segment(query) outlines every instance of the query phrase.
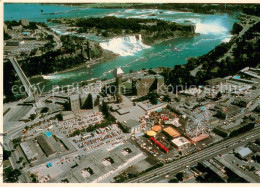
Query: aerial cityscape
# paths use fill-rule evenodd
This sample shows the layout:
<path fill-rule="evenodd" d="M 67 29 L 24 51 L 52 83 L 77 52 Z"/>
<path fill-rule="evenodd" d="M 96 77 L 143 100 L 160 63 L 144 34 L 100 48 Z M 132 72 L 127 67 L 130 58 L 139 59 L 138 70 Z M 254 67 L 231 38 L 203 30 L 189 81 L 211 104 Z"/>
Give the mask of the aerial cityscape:
<path fill-rule="evenodd" d="M 3 45 L 3 183 L 260 183 L 260 25 L 260 4 L 229 4 L 119 3 L 62 3 L 4 3 Z"/>

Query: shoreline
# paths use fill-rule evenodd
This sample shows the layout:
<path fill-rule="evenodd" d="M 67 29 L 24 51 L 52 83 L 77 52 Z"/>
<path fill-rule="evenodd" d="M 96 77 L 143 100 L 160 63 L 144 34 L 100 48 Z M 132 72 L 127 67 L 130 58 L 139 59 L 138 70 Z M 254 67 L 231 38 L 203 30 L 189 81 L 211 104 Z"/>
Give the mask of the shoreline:
<path fill-rule="evenodd" d="M 109 61 L 114 60 L 117 58 L 121 57 L 120 55 L 113 53 L 117 56 L 116 57 L 105 61 L 98 61 L 101 59 L 96 59 L 91 61 L 87 61 L 74 67 L 70 68 L 60 71 L 51 73 L 44 75 L 36 75 L 29 78 L 39 78 L 45 76 L 57 75 L 57 74 L 69 72 L 75 70 L 89 66 L 90 69 L 91 67 L 92 66 L 101 63 L 105 63 Z M 171 38 L 162 39 L 154 41 L 155 42 L 151 45 L 149 46 L 153 46 L 158 45 L 164 42 L 179 38 L 186 37 L 195 37 L 200 35 L 199 33 L 195 33 L 194 35 L 183 36 L 179 36 Z M 120 37 L 125 37 L 123 36 L 117 36 Z M 146 45 L 149 45 L 147 44 L 143 43 Z"/>

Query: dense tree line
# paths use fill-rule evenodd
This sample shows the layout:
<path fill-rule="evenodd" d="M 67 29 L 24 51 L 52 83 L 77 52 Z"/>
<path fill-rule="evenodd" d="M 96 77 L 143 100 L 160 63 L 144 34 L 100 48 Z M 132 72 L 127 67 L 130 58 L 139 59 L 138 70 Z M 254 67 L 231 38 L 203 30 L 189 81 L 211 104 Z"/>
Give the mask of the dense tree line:
<path fill-rule="evenodd" d="M 161 20 L 150 19 L 124 18 L 119 18 L 111 16 L 107 16 L 100 18 L 95 17 L 87 18 L 80 18 L 73 21 L 71 19 L 63 20 L 67 24 L 79 27 L 78 32 L 82 33 L 85 32 L 96 32 L 97 34 L 101 34 L 105 37 L 122 34 L 139 33 L 142 31 L 146 32 L 142 35 L 147 36 L 153 34 L 151 40 L 153 39 L 173 37 L 174 35 L 174 31 L 190 32 L 192 30 L 190 26 L 181 25 L 173 22 L 169 22 Z M 56 22 L 62 22 L 58 19 L 49 20 L 49 21 Z M 145 23 L 153 23 L 156 25 L 151 25 Z"/>
<path fill-rule="evenodd" d="M 47 25 L 45 23 L 41 22 L 29 22 L 29 25 L 27 26 L 23 26 L 24 29 L 34 30 L 37 29 L 37 24 L 43 27 L 47 27 Z M 6 21 L 4 22 L 7 26 L 8 29 L 11 29 L 13 25 L 14 26 L 18 26 L 21 25 L 21 21 L 17 21 L 14 20 L 10 21 Z"/>
<path fill-rule="evenodd" d="M 165 78 L 166 84 L 172 85 L 173 90 L 170 90 L 176 92 L 176 87 L 182 85 L 183 87 L 193 85 L 206 85 L 205 81 L 210 79 L 219 77 L 223 77 L 235 74 L 242 69 L 248 66 L 253 67 L 259 65 L 260 52 L 260 43 L 258 35 L 260 31 L 260 22 L 258 22 L 247 31 L 241 38 L 237 38 L 233 40 L 228 43 L 223 43 L 218 46 L 207 54 L 200 57 L 192 58 L 188 59 L 188 63 L 185 65 L 176 65 L 173 70 L 165 69 L 162 74 Z M 226 54 L 233 44 L 235 44 L 233 48 L 232 53 L 228 56 L 219 61 L 217 60 Z M 189 73 L 198 66 L 202 64 L 202 68 L 193 76 Z"/>

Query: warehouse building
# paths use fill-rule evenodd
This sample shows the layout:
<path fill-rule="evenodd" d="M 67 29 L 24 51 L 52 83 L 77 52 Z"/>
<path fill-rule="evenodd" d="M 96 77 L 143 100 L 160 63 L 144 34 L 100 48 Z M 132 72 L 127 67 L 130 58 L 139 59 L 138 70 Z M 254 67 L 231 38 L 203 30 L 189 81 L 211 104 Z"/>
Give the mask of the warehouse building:
<path fill-rule="evenodd" d="M 21 148 L 23 152 L 26 157 L 26 158 L 29 162 L 33 161 L 37 159 L 37 155 L 38 155 L 37 153 L 33 151 L 32 147 L 30 146 L 28 142 L 22 142 L 20 145 Z"/>
<path fill-rule="evenodd" d="M 254 154 L 248 147 L 244 147 L 242 146 L 237 148 L 236 147 L 235 152 L 238 156 L 239 157 L 242 159 L 248 160 L 252 158 L 250 157 Z"/>
<path fill-rule="evenodd" d="M 42 134 L 38 136 L 37 135 L 36 139 L 39 145 L 43 151 L 47 156 L 48 157 L 56 153 L 56 151 L 53 146 L 49 143 L 45 136 L 45 135 Z"/>

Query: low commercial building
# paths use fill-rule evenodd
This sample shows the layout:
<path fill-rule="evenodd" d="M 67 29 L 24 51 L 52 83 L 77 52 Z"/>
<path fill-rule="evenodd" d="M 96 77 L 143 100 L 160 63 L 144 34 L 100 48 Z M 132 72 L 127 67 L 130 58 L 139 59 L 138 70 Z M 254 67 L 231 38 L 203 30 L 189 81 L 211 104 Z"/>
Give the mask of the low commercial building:
<path fill-rule="evenodd" d="M 76 180 L 83 183 L 109 182 L 113 181 L 113 178 L 125 169 L 133 165 L 146 158 L 146 156 L 136 147 L 128 142 L 110 151 L 104 149 L 95 151 L 77 163 L 78 166 L 72 169 L 71 172 Z M 64 177 L 64 174 L 61 175 Z"/>
<path fill-rule="evenodd" d="M 180 136 L 180 133 L 175 129 L 171 127 L 166 127 L 168 128 L 164 128 L 164 132 L 168 134 L 170 137 L 175 138 Z"/>
<path fill-rule="evenodd" d="M 19 46 L 20 44 L 20 42 L 15 40 L 8 40 L 10 41 L 6 41 L 6 46 Z"/>
<path fill-rule="evenodd" d="M 64 111 L 60 112 L 63 122 L 65 120 L 66 120 L 74 118 L 75 116 L 72 111 Z"/>
<path fill-rule="evenodd" d="M 180 149 L 182 149 L 189 148 L 191 144 L 189 140 L 188 140 L 184 137 L 179 137 L 174 139 L 173 138 L 172 142 L 174 145 Z"/>
<path fill-rule="evenodd" d="M 22 26 L 29 26 L 29 24 L 30 24 L 28 19 L 21 19 L 20 22 Z"/>
<path fill-rule="evenodd" d="M 254 153 L 247 147 L 241 147 L 243 146 L 239 147 L 235 149 L 235 153 L 242 159 L 244 159 L 249 160 Z"/>
<path fill-rule="evenodd" d="M 192 138 L 191 140 L 196 143 L 197 142 L 201 141 L 205 139 L 209 138 L 209 135 L 205 134 L 202 134 L 198 136 Z"/>
<path fill-rule="evenodd" d="M 131 120 L 127 120 L 126 123 L 122 124 L 128 129 L 128 132 L 132 133 L 136 133 L 140 132 L 141 128 L 141 125 L 139 121 L 130 119 Z"/>
<path fill-rule="evenodd" d="M 43 134 L 38 136 L 37 135 L 36 139 L 39 145 L 43 151 L 48 157 L 56 153 L 56 150 L 54 148 L 47 140 L 44 136 Z"/>
<path fill-rule="evenodd" d="M 17 32 L 21 32 L 23 30 L 23 26 L 21 25 L 17 26 L 13 26 L 11 27 L 13 31 Z"/>
<path fill-rule="evenodd" d="M 140 102 L 137 103 L 138 107 L 139 106 L 148 113 L 156 111 L 160 111 L 161 110 L 167 106 L 167 103 L 159 103 L 155 105 L 151 104 L 147 99 L 146 101 Z"/>
<path fill-rule="evenodd" d="M 28 142 L 22 142 L 20 145 L 21 148 L 23 152 L 26 157 L 26 158 L 29 162 L 33 161 L 37 159 L 37 153 L 33 151 L 31 146 L 30 146 Z"/>
<path fill-rule="evenodd" d="M 169 120 L 165 121 L 165 124 L 170 125 L 172 125 L 176 127 L 181 127 L 182 126 L 179 121 L 179 118 L 175 118 L 174 120 Z"/>
<path fill-rule="evenodd" d="M 222 180 L 222 182 L 225 182 L 226 181 L 228 177 L 226 173 L 220 169 L 215 166 L 211 163 L 209 161 L 205 160 L 206 161 L 199 162 L 198 165 L 200 169 L 201 167 L 202 171 L 206 171 L 212 175 L 213 175 L 220 180 Z"/>

